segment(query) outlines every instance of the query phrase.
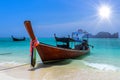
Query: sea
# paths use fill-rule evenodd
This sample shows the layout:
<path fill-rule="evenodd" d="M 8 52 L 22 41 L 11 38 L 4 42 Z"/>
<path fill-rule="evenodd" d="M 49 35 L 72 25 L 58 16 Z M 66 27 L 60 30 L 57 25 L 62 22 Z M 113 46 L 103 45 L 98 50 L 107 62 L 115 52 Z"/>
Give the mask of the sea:
<path fill-rule="evenodd" d="M 89 44 L 95 47 L 91 48 L 93 47 L 90 47 L 90 53 L 86 55 L 85 55 L 81 58 L 82 57 L 78 58 L 80 57 L 73 59 L 69 59 L 72 61 L 78 63 L 76 64 L 81 64 L 81 63 L 89 67 L 101 70 L 111 70 L 115 71 L 120 70 L 120 39 L 116 39 L 102 38 L 89 38 Z M 30 51 L 29 49 L 30 45 L 30 39 L 28 38 L 24 41 L 12 41 L 12 39 L 10 38 L 0 38 L 0 71 L 7 69 L 11 67 L 27 64 L 31 63 L 30 62 Z M 56 42 L 55 42 L 54 38 L 38 38 L 39 41 L 50 45 L 56 46 Z M 42 62 L 38 54 L 37 55 L 37 60 L 39 63 L 43 63 Z M 72 43 L 71 44 L 72 46 Z"/>

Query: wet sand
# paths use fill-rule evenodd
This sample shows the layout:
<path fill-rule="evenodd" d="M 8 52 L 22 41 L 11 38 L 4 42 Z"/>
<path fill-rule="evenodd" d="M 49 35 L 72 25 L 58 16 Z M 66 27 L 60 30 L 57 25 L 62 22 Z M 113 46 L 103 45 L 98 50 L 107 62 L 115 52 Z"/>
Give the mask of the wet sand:
<path fill-rule="evenodd" d="M 114 71 L 110 70 L 108 71 L 100 70 L 93 68 L 87 66 L 81 63 L 77 63 L 75 60 L 75 62 L 71 61 L 64 61 L 62 62 L 54 63 L 50 64 L 46 64 L 38 63 L 36 67 L 35 68 L 31 68 L 30 65 L 26 65 L 20 66 L 5 70 L 1 71 L 0 72 L 1 73 L 3 73 L 7 75 L 8 76 L 9 76 L 8 78 L 12 77 L 14 79 L 8 79 L 11 80 L 120 80 L 120 71 Z M 4 80 L 6 79 L 1 79 Z"/>

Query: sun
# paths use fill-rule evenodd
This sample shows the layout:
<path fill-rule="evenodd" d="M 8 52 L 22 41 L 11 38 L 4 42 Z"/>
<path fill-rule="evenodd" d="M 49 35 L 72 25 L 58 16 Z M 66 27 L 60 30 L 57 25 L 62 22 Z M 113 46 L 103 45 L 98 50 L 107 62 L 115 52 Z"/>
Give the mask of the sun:
<path fill-rule="evenodd" d="M 98 13 L 100 17 L 100 18 L 105 19 L 109 19 L 111 16 L 111 8 L 109 6 L 103 5 L 100 7 L 99 6 Z"/>

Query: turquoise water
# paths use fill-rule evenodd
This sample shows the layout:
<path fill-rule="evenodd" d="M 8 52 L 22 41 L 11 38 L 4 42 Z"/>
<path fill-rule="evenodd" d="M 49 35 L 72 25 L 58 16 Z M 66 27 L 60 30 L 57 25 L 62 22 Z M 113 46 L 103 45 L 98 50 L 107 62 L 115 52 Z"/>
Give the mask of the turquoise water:
<path fill-rule="evenodd" d="M 88 66 L 92 66 L 98 68 L 102 66 L 104 66 L 103 68 L 107 67 L 105 66 L 110 66 L 120 68 L 120 39 L 89 39 L 89 44 L 93 45 L 94 47 L 95 48 L 91 48 L 91 51 L 89 55 L 87 55 L 83 58 L 72 59 L 73 61 L 77 61 L 81 60 L 87 64 Z M 4 63 L 11 64 L 17 64 L 30 63 L 30 57 L 29 53 L 30 54 L 29 50 L 30 40 L 28 39 L 25 41 L 15 42 L 11 40 L 13 39 L 9 38 L 1 38 L 0 41 L 0 66 L 6 64 Z M 54 45 L 54 47 L 56 43 L 53 38 L 39 38 L 39 41 L 43 42 L 47 44 Z M 37 56 L 38 58 L 37 57 L 38 62 L 40 60 L 38 54 Z"/>
<path fill-rule="evenodd" d="M 90 55 L 85 57 L 83 60 L 89 63 L 88 65 L 89 65 L 96 68 L 103 69 L 108 68 L 108 67 L 112 69 L 113 70 L 120 68 L 120 39 L 90 39 L 90 44 L 94 45 L 94 47 L 95 48 L 91 49 L 91 51 Z"/>

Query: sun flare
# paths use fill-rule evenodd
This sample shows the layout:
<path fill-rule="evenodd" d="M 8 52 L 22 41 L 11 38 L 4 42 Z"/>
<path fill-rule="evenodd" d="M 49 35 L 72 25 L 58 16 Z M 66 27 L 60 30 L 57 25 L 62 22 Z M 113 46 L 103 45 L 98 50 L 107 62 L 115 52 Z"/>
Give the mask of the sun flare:
<path fill-rule="evenodd" d="M 99 7 L 98 12 L 99 16 L 103 19 L 109 19 L 111 15 L 111 10 L 109 6 L 104 6 L 106 5 Z"/>

